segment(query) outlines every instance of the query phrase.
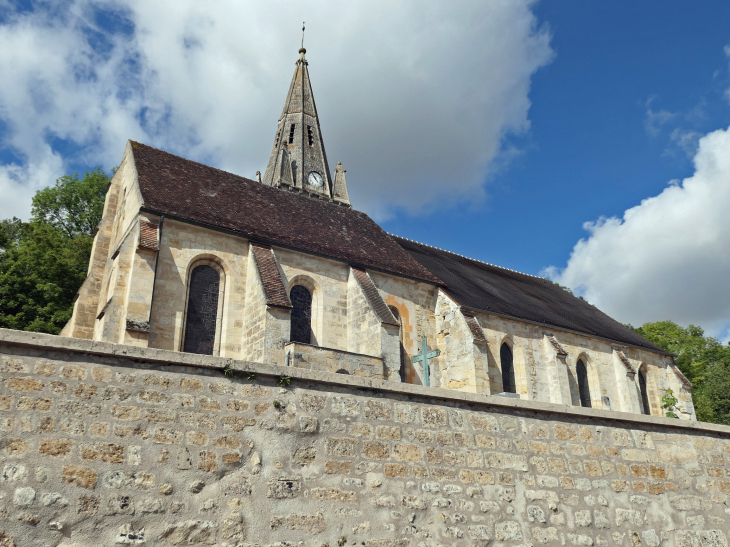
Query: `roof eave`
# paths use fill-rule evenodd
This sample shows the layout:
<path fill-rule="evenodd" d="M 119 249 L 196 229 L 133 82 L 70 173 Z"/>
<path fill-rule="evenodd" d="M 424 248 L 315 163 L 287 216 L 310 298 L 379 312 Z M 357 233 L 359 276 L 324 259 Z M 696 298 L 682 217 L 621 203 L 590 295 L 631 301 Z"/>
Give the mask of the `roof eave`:
<path fill-rule="evenodd" d="M 463 305 L 459 305 L 462 309 L 472 313 L 478 313 L 492 315 L 539 326 L 545 328 L 549 328 L 585 337 L 589 337 L 594 339 L 608 342 L 626 347 L 630 347 L 667 356 L 672 356 L 673 354 L 659 348 L 653 348 L 641 346 L 609 338 L 594 334 L 571 329 L 564 327 L 556 326 L 549 323 L 536 321 L 522 318 L 508 314 L 491 310 L 485 310 Z M 453 300 L 457 301 L 451 294 L 450 296 Z"/>
<path fill-rule="evenodd" d="M 215 231 L 245 238 L 252 242 L 291 250 L 314 256 L 325 258 L 362 269 L 375 271 L 431 285 L 435 287 L 447 287 L 441 280 L 436 281 L 409 275 L 380 268 L 371 265 L 353 261 L 349 261 L 342 258 L 283 243 L 251 234 L 246 232 L 230 229 L 168 213 L 157 209 L 143 206 L 139 209 L 142 212 L 159 215 L 164 215 L 166 219 L 170 219 L 180 222 L 205 228 Z"/>

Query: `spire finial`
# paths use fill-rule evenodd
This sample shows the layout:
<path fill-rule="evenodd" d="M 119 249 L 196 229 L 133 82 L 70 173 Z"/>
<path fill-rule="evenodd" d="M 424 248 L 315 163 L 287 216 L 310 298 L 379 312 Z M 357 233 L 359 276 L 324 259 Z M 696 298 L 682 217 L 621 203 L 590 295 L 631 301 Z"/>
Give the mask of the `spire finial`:
<path fill-rule="evenodd" d="M 304 56 L 306 52 L 306 50 L 303 46 L 304 39 L 305 23 L 306 22 L 303 22 L 302 33 L 302 38 L 301 47 L 299 51 L 300 55 L 300 61 L 305 61 L 305 57 Z"/>

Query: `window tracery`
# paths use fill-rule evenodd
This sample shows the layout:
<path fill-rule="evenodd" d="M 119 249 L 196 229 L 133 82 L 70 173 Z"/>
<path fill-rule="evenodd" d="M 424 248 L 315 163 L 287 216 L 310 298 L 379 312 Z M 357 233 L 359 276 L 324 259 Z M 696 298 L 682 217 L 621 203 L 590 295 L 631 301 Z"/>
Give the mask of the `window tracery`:
<path fill-rule="evenodd" d="M 192 270 L 190 278 L 187 312 L 183 350 L 185 352 L 209 355 L 213 355 L 217 323 L 220 282 L 220 273 L 212 267 L 207 265 L 199 265 Z"/>

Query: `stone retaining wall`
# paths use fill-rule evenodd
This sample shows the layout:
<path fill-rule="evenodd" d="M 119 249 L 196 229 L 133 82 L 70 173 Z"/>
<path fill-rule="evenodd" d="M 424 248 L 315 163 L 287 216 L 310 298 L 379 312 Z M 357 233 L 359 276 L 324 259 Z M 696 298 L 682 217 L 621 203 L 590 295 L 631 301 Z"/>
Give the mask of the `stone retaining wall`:
<path fill-rule="evenodd" d="M 367 547 L 477 546 L 498 545 L 520 546 L 727 547 L 730 524 L 730 427 L 500 398 L 279 366 L 0 330 L 0 545 L 190 545 L 308 547 L 363 545 Z"/>

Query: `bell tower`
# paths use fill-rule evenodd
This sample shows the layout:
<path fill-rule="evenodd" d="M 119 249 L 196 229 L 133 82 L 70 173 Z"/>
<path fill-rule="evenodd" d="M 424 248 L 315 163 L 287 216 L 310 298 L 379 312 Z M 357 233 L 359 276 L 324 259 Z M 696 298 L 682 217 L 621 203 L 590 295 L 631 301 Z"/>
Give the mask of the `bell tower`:
<path fill-rule="evenodd" d="M 304 193 L 333 201 L 341 205 L 350 206 L 349 198 L 343 169 L 338 163 L 335 181 L 332 177 L 323 141 L 318 117 L 308 72 L 308 63 L 305 57 L 306 50 L 302 47 L 299 51 L 300 56 L 296 63 L 296 67 L 279 121 L 273 146 L 262 182 L 267 185 Z"/>

